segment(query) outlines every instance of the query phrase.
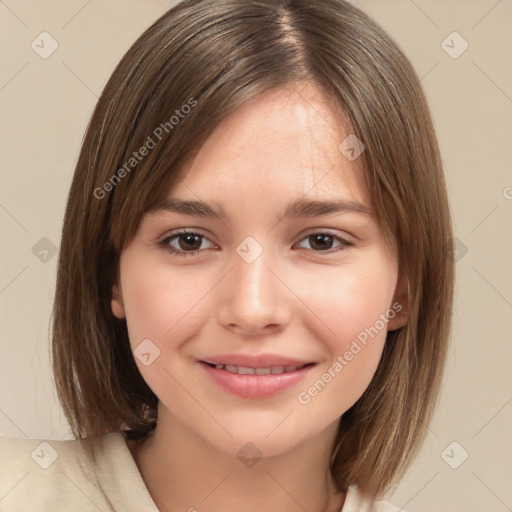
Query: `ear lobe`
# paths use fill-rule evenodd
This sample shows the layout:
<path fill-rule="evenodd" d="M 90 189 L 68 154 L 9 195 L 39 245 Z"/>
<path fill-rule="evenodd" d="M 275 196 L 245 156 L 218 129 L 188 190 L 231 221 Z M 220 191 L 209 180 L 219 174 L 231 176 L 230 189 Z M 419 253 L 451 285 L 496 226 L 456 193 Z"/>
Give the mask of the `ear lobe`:
<path fill-rule="evenodd" d="M 402 309 L 399 311 L 395 309 L 396 313 L 393 318 L 389 320 L 388 325 L 388 331 L 396 330 L 405 326 L 408 322 L 408 311 L 406 311 L 404 305 L 402 305 Z"/>
<path fill-rule="evenodd" d="M 116 283 L 112 287 L 111 309 L 114 315 L 119 319 L 125 318 L 125 314 L 124 303 L 123 303 L 121 287 Z"/>
<path fill-rule="evenodd" d="M 410 307 L 409 302 L 409 287 L 408 282 L 405 276 L 401 276 L 396 288 L 394 298 L 392 304 L 392 308 L 396 313 L 394 317 L 389 319 L 388 326 L 388 331 L 396 330 L 408 324 L 408 316 Z"/>

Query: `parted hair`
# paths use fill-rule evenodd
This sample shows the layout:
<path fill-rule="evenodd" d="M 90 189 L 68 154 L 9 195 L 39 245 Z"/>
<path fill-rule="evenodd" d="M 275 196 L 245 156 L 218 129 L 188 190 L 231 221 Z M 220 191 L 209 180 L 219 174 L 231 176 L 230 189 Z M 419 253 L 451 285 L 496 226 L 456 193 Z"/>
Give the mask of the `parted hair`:
<path fill-rule="evenodd" d="M 305 81 L 311 81 L 347 114 L 353 133 L 366 145 L 362 156 L 366 182 L 381 231 L 397 250 L 400 271 L 408 281 L 408 324 L 388 333 L 382 356 L 371 383 L 357 402 L 341 416 L 331 458 L 331 471 L 339 491 L 356 484 L 366 495 L 382 495 L 401 477 L 423 442 L 441 387 L 451 327 L 454 273 L 452 224 L 443 169 L 431 116 L 418 76 L 397 44 L 367 14 L 344 0 L 184 0 L 170 9 L 142 34 L 121 59 L 104 88 L 87 128 L 71 184 L 63 226 L 51 327 L 53 376 L 60 401 L 76 439 L 122 430 L 127 438 L 142 438 L 156 427 L 158 399 L 138 372 L 130 346 L 126 322 L 115 317 L 111 309 L 111 290 L 117 276 L 120 253 L 136 234 L 141 219 L 180 178 L 180 172 L 222 120 L 246 102 L 271 89 Z M 134 161 L 133 152 L 150 145 L 149 137 L 155 145 Z"/>

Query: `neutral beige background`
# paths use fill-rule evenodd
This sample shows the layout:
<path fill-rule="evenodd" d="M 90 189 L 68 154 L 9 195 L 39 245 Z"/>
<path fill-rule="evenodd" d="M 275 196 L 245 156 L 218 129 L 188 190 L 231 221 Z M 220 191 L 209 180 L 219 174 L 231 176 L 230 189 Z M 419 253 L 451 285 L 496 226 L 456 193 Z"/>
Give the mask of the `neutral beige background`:
<path fill-rule="evenodd" d="M 441 144 L 458 241 L 456 307 L 449 363 L 439 407 L 422 451 L 390 500 L 410 512 L 456 511 L 460 512 L 512 510 L 512 388 L 510 367 L 512 360 L 512 172 L 512 0 L 359 0 L 355 2 L 384 26 L 395 38 L 415 65 L 429 98 Z M 58 247 L 66 197 L 85 127 L 98 97 L 112 69 L 137 36 L 175 2 L 160 0 L 141 1 L 111 0 L 0 1 L 1 67 L 0 75 L 1 157 L 0 222 L 1 241 L 0 282 L 1 351 L 0 360 L 0 434 L 16 437 L 69 439 L 68 429 L 57 403 L 50 374 L 47 333 L 58 257 L 51 250 Z M 45 30 L 58 42 L 58 49 L 45 60 L 31 48 L 31 42 Z M 446 53 L 441 43 L 456 30 L 470 46 L 456 60 Z M 457 35 L 446 39 L 452 53 L 463 48 Z M 466 451 L 469 457 L 460 465 Z"/>

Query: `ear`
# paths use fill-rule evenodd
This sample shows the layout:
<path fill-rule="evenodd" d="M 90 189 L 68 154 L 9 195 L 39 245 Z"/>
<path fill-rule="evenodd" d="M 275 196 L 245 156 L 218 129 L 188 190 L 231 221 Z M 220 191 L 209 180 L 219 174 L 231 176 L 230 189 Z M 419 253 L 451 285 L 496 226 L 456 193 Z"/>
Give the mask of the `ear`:
<path fill-rule="evenodd" d="M 121 286 L 116 282 L 112 287 L 111 309 L 114 315 L 119 319 L 125 318 L 124 302 L 123 302 Z"/>
<path fill-rule="evenodd" d="M 392 304 L 392 308 L 396 313 L 394 317 L 389 319 L 388 326 L 388 331 L 395 330 L 405 326 L 408 321 L 408 316 L 410 308 L 408 294 L 408 283 L 405 276 L 401 275 L 398 280 Z"/>

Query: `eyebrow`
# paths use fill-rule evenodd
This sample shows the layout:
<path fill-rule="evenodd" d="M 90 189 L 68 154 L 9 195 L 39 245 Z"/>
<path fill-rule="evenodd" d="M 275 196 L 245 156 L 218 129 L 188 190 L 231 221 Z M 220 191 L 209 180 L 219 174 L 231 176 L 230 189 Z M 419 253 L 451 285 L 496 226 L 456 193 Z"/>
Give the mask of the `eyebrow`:
<path fill-rule="evenodd" d="M 357 213 L 371 216 L 373 213 L 369 207 L 358 202 L 341 200 L 331 201 L 325 201 L 300 199 L 287 206 L 283 214 L 279 216 L 279 221 L 286 218 L 305 217 L 313 217 L 336 213 Z M 164 211 L 185 215 L 203 217 L 209 217 L 221 220 L 225 220 L 229 217 L 222 206 L 218 203 L 209 204 L 203 201 L 189 200 L 183 200 L 175 198 L 166 198 L 151 209 L 152 212 Z"/>

